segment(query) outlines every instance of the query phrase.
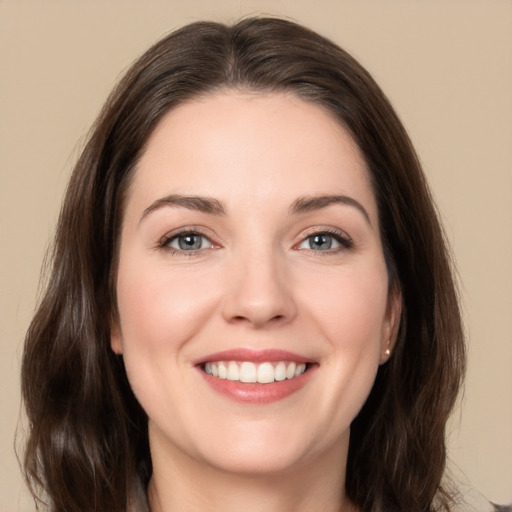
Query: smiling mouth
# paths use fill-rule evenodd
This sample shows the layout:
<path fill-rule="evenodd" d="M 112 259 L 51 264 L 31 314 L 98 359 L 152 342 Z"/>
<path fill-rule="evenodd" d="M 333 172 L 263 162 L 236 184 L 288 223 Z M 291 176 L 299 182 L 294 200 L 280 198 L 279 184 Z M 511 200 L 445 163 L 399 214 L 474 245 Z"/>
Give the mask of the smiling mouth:
<path fill-rule="evenodd" d="M 297 378 L 304 374 L 310 367 L 310 363 L 299 363 L 287 361 L 266 362 L 256 363 L 249 361 L 217 361 L 213 362 L 207 362 L 201 365 L 201 369 L 207 374 L 213 377 L 244 383 L 251 383 L 268 384 Z"/>

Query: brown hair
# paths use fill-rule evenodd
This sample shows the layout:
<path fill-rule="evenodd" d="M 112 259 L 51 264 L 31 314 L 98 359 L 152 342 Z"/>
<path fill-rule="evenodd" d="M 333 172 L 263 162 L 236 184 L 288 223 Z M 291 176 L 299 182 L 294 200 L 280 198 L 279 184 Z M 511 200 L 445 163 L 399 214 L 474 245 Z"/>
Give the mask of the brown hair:
<path fill-rule="evenodd" d="M 442 230 L 414 149 L 390 103 L 369 74 L 351 56 L 330 41 L 301 26 L 281 19 L 251 17 L 231 26 L 207 22 L 194 23 L 172 33 L 149 49 L 131 68 L 113 92 L 93 128 L 87 144 L 72 174 L 58 225 L 53 252 L 53 264 L 46 291 L 27 334 L 22 371 L 23 395 L 30 427 L 25 456 L 25 474 L 36 496 L 39 490 L 53 512 L 125 511 L 136 473 L 143 467 L 152 472 L 147 433 L 147 417 L 130 390 L 122 360 L 110 350 L 110 327 L 116 315 L 115 281 L 116 262 L 125 191 L 149 136 L 166 112 L 184 101 L 225 87 L 264 92 L 287 91 L 327 109 L 349 130 L 365 158 L 377 200 L 385 254 L 392 286 L 401 291 L 403 302 L 402 320 L 393 356 L 380 370 L 369 398 L 352 425 L 346 481 L 346 493 L 363 511 L 389 510 L 434 511 L 433 498 L 441 498 L 441 508 L 449 510 L 449 493 L 440 486 L 445 466 L 445 424 L 456 399 L 464 368 L 464 344 L 456 291 Z"/>

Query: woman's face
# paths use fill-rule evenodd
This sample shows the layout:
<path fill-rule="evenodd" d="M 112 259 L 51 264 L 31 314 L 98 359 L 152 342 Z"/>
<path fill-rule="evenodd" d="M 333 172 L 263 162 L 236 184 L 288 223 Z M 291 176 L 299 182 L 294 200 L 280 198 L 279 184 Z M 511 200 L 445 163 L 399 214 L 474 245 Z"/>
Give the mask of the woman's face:
<path fill-rule="evenodd" d="M 363 158 L 346 130 L 321 108 L 290 95 L 245 93 L 225 91 L 194 100 L 170 111 L 155 130 L 139 163 L 127 199 L 121 237 L 117 287 L 119 324 L 113 328 L 112 348 L 123 355 L 132 389 L 148 415 L 152 457 L 173 457 L 235 472 L 272 472 L 333 460 L 346 455 L 350 425 L 369 393 L 393 330 L 396 305 L 388 296 L 388 279 L 380 237 L 376 204 Z"/>

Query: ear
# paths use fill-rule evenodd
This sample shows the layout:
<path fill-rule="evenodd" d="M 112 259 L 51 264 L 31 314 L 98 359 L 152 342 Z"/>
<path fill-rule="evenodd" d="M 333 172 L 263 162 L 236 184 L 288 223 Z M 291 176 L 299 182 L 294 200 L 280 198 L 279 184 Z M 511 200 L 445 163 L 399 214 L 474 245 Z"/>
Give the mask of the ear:
<path fill-rule="evenodd" d="M 384 364 L 390 357 L 396 342 L 401 319 L 402 307 L 402 296 L 399 288 L 394 286 L 389 291 L 386 317 L 383 328 L 383 334 L 381 342 L 381 346 L 380 365 Z"/>
<path fill-rule="evenodd" d="M 110 343 L 112 351 L 117 355 L 121 355 L 123 352 L 123 348 L 121 330 L 118 319 L 114 319 L 111 321 L 110 336 Z"/>

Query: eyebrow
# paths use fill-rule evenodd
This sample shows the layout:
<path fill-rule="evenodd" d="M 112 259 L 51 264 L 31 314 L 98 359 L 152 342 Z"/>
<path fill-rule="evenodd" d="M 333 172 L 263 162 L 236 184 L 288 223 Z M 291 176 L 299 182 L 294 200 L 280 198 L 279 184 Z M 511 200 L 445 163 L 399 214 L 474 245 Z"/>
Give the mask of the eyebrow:
<path fill-rule="evenodd" d="M 340 195 L 321 195 L 317 196 L 306 196 L 298 198 L 292 205 L 289 211 L 290 214 L 299 214 L 322 209 L 327 207 L 332 204 L 338 204 L 347 205 L 355 208 L 362 214 L 369 225 L 372 226 L 369 214 L 362 204 L 350 196 Z"/>
<path fill-rule="evenodd" d="M 216 199 L 210 197 L 172 194 L 167 196 L 160 198 L 153 202 L 150 206 L 146 208 L 142 214 L 139 222 L 141 221 L 151 213 L 165 206 L 175 207 L 179 207 L 202 212 L 208 214 L 221 216 L 226 214 L 226 210 L 222 203 Z"/>
<path fill-rule="evenodd" d="M 222 202 L 214 198 L 203 196 L 172 194 L 158 199 L 145 209 L 140 218 L 140 222 L 152 212 L 166 206 L 175 207 L 180 207 L 208 214 L 221 216 L 226 215 L 226 209 Z M 339 204 L 351 206 L 361 212 L 367 222 L 371 227 L 371 222 L 370 217 L 366 209 L 356 200 L 350 196 L 340 195 L 321 195 L 317 196 L 307 196 L 299 197 L 292 205 L 289 210 L 289 215 L 295 215 L 323 209 L 333 204 Z"/>

